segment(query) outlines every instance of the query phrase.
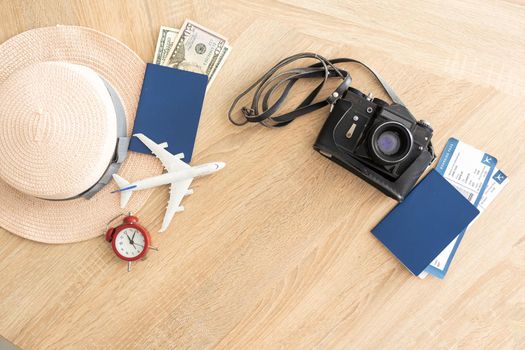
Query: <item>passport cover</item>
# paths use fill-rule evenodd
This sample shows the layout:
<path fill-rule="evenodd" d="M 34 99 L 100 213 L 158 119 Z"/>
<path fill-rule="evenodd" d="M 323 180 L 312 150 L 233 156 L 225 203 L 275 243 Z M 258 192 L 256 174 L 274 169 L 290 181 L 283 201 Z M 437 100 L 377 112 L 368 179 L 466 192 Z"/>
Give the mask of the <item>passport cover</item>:
<path fill-rule="evenodd" d="M 436 171 L 432 170 L 410 193 L 403 202 L 399 204 L 371 231 L 415 276 L 419 275 L 446 246 L 467 227 L 470 222 L 478 215 L 479 211 Z"/>
<path fill-rule="evenodd" d="M 157 143 L 168 142 L 167 150 L 173 154 L 184 152 L 184 162 L 190 162 L 194 146 L 199 121 L 208 79 L 206 75 L 176 69 L 153 64 L 147 64 L 142 88 L 133 129 L 133 134 L 142 133 Z M 150 150 L 139 140 L 133 136 L 130 143 L 129 150 L 147 154 L 151 154 Z"/>

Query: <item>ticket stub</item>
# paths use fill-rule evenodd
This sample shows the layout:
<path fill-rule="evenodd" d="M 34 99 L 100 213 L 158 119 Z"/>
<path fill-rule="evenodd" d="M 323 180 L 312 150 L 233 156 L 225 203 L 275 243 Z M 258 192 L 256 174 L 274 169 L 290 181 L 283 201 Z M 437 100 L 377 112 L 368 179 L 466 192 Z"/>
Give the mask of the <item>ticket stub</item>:
<path fill-rule="evenodd" d="M 489 181 L 482 197 L 477 207 L 480 211 L 481 214 L 508 183 L 509 181 L 508 177 L 500 170 L 497 168 L 494 169 L 494 174 Z"/>
<path fill-rule="evenodd" d="M 477 208 L 483 197 L 484 191 L 486 190 L 495 168 L 497 162 L 496 158 L 454 138 L 450 138 L 436 168 L 436 170 L 468 200 Z M 457 249 L 465 232 L 464 230 L 436 257 L 425 271 L 437 277 L 442 279 L 446 274 Z M 424 278 L 427 275 L 423 274 L 418 277 Z"/>

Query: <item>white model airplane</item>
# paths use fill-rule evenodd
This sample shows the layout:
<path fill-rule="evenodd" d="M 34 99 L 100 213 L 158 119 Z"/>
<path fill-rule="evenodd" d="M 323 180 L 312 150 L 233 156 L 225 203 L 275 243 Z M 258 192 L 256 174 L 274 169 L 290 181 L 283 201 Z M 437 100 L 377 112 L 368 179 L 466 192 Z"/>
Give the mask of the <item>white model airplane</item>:
<path fill-rule="evenodd" d="M 167 143 L 157 144 L 143 134 L 135 134 L 156 156 L 161 162 L 167 171 L 167 173 L 131 183 L 114 173 L 113 177 L 120 189 L 115 192 L 121 192 L 121 208 L 125 208 L 131 196 L 133 191 L 147 189 L 167 184 L 171 184 L 170 191 L 170 196 L 160 232 L 165 231 L 169 225 L 174 214 L 185 209 L 180 204 L 184 196 L 194 193 L 189 187 L 194 178 L 210 174 L 224 168 L 225 163 L 221 162 L 216 162 L 195 166 L 191 166 L 181 160 L 184 156 L 183 153 L 173 155 L 166 150 Z"/>

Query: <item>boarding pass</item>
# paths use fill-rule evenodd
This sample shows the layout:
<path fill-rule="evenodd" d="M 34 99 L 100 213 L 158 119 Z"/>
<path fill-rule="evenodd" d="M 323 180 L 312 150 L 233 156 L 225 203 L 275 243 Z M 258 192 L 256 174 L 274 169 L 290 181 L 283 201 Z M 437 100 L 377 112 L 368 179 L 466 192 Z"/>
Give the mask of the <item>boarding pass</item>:
<path fill-rule="evenodd" d="M 468 200 L 481 211 L 480 204 L 482 200 L 485 206 L 492 201 L 499 191 L 492 191 L 489 196 L 484 199 L 484 194 L 487 189 L 493 174 L 497 174 L 494 170 L 497 162 L 496 158 L 454 138 L 450 138 L 436 168 L 436 170 Z M 438 255 L 419 277 L 424 278 L 429 273 L 439 278 L 443 278 L 446 274 L 457 249 L 465 232 L 463 231 Z"/>

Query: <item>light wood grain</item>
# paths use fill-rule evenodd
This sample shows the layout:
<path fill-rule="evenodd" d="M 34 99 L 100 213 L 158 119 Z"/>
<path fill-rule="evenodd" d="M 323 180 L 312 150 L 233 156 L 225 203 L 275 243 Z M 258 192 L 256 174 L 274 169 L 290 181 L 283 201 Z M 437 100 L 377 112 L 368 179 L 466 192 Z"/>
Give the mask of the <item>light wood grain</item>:
<path fill-rule="evenodd" d="M 161 249 L 128 273 L 102 238 L 76 244 L 53 246 L 27 241 L 0 229 L 0 334 L 24 349 L 173 349 L 177 348 L 272 349 L 341 348 L 352 349 L 521 349 L 525 348 L 525 138 L 525 4 L 519 1 L 390 2 L 372 1 L 138 1 L 0 1 L 0 42 L 27 29 L 56 24 L 74 24 L 92 27 L 122 40 L 148 62 L 152 59 L 159 25 L 178 26 L 188 17 L 228 37 L 234 50 L 207 95 L 196 144 L 194 163 L 223 159 L 228 165 L 220 174 L 194 181 L 195 194 L 183 200 L 186 211 L 177 215 L 166 234 L 153 234 L 154 243 Z M 445 280 L 413 278 L 368 231 L 396 204 L 356 177 L 313 152 L 312 145 L 328 111 L 320 111 L 281 130 L 269 130 L 257 125 L 238 128 L 228 123 L 226 113 L 231 100 L 277 60 L 300 51 L 316 51 L 328 57 L 345 56 L 360 59 L 375 67 L 395 88 L 416 117 L 433 122 L 435 148 L 440 152 L 451 135 L 497 156 L 500 166 L 510 175 L 510 184 L 468 231 Z M 168 189 L 158 189 L 139 215 L 152 232 L 159 229 Z M 379 92 L 377 85 L 362 70 L 351 68 L 360 89 Z"/>

